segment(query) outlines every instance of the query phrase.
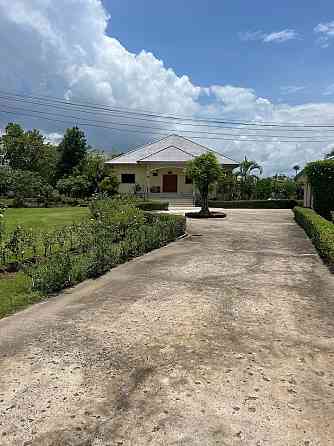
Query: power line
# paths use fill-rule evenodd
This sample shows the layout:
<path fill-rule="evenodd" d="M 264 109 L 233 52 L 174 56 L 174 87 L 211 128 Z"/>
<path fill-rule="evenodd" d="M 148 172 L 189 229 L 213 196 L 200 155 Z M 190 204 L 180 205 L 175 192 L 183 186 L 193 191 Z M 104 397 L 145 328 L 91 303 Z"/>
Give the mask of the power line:
<path fill-rule="evenodd" d="M 133 115 L 141 115 L 154 118 L 164 118 L 178 121 L 181 120 L 193 122 L 206 122 L 220 124 L 240 125 L 247 126 L 273 127 L 286 128 L 321 128 L 325 129 L 334 128 L 334 124 L 319 124 L 297 123 L 290 123 L 263 121 L 248 121 L 226 120 L 208 117 L 204 118 L 198 118 L 163 114 L 159 114 L 155 112 L 141 111 L 134 109 L 118 108 L 86 102 L 76 102 L 66 101 L 60 98 L 49 96 L 39 96 L 25 95 L 13 93 L 10 93 L 0 90 L 0 92 L 8 96 L 41 100 L 41 101 L 46 100 L 68 105 L 69 104 L 81 107 L 87 107 L 98 110 L 103 110 L 117 112 L 121 112 Z"/>
<path fill-rule="evenodd" d="M 23 109 L 30 113 L 26 113 L 16 110 L 12 111 L 4 110 L 0 110 L 1 113 L 8 114 L 25 116 L 31 118 L 47 120 L 53 122 L 64 123 L 68 125 L 70 121 L 71 125 L 73 125 L 100 128 L 111 130 L 143 134 L 153 134 L 164 136 L 168 136 L 171 132 L 165 133 L 160 132 L 148 127 L 145 131 L 139 130 L 127 129 L 110 126 L 101 125 L 97 123 L 87 122 L 79 122 L 76 117 L 72 121 L 54 118 L 49 118 L 44 115 L 48 115 L 59 116 L 59 115 L 48 113 L 42 113 L 31 110 Z M 297 141 L 289 140 L 280 140 L 272 141 L 257 139 L 249 139 L 242 137 L 242 139 L 232 138 L 219 137 L 201 136 L 195 136 L 191 135 L 190 137 L 193 139 L 202 139 L 222 141 L 245 142 L 276 142 L 292 143 Z M 303 141 L 298 142 L 313 143 L 329 143 L 329 140 L 307 140 Z M 31 113 L 34 113 L 38 116 L 31 115 Z M 185 133 L 181 131 L 180 134 Z"/>
<path fill-rule="evenodd" d="M 93 113 L 91 110 L 82 109 L 77 106 L 72 104 L 60 105 L 51 101 L 43 103 L 38 100 L 32 100 L 20 98 L 14 98 L 7 96 L 0 96 L 1 99 L 8 101 L 10 106 L 12 106 L 11 102 L 22 102 L 25 104 L 36 105 L 40 107 L 49 107 L 68 112 L 70 108 L 74 108 L 75 112 L 87 114 L 89 115 Z M 132 121 L 132 120 L 153 123 L 170 123 L 170 121 L 159 118 L 145 118 L 122 113 L 109 111 L 110 112 L 98 111 L 99 115 L 126 119 Z M 175 125 L 197 127 L 225 129 L 235 131 L 233 130 L 253 131 L 251 132 L 263 131 L 267 132 L 274 129 L 268 128 L 253 128 L 229 126 L 219 125 L 197 124 L 185 122 L 179 123 L 179 122 Z M 313 132 L 316 130 L 306 129 L 287 129 L 275 128 L 274 131 L 287 132 Z M 322 132 L 334 132 L 334 129 L 321 129 Z M 313 137 L 325 137 L 328 135 L 315 135 L 314 133 Z M 252 138 L 256 134 L 249 134 Z M 287 134 L 285 138 L 291 138 Z M 271 135 L 262 135 L 265 137 Z M 279 135 L 280 137 L 284 137 L 284 135 Z M 94 111 L 94 115 L 96 115 L 96 111 Z M 317 131 L 321 131 L 318 128 Z"/>
<path fill-rule="evenodd" d="M 140 125 L 115 121 L 89 120 L 88 121 L 93 123 L 104 124 L 109 124 L 135 128 L 144 129 L 154 130 L 168 132 L 175 132 L 176 128 L 170 129 L 163 127 L 149 127 L 146 125 Z M 178 131 L 189 134 L 217 136 L 240 137 L 257 137 L 257 135 L 250 135 L 238 133 L 237 134 L 231 133 L 218 132 L 199 131 L 178 129 Z M 42 113 L 46 115 L 58 117 L 62 118 L 65 116 L 57 114 L 56 113 L 32 110 L 27 108 L 22 108 L 10 106 L 10 109 L 17 111 L 30 112 L 28 113 L 38 114 Z M 290 139 L 293 141 L 297 139 L 305 141 L 313 140 L 313 137 L 307 136 L 283 136 Z M 283 137 L 282 135 L 261 135 L 261 138 L 279 138 Z M 67 117 L 76 120 L 82 119 L 82 117 L 72 115 L 68 115 L 64 117 Z M 316 135 L 316 137 L 323 138 L 331 138 L 328 136 Z M 327 140 L 323 140 L 326 142 Z"/>

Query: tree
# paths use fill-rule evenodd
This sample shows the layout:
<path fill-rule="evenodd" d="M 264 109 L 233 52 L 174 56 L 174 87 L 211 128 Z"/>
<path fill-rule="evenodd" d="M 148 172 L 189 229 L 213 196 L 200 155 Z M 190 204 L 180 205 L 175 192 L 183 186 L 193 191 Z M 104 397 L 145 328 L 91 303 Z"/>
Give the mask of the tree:
<path fill-rule="evenodd" d="M 262 175 L 262 167 L 256 161 L 248 160 L 245 156 L 245 159 L 240 163 L 239 170 L 236 174 L 239 179 L 240 183 L 241 197 L 243 199 L 250 199 L 252 194 L 254 191 L 258 177 L 253 172 L 257 170 Z"/>
<path fill-rule="evenodd" d="M 2 138 L 3 152 L 5 158 L 11 168 L 15 170 L 24 170 L 37 172 L 39 174 L 47 181 L 52 182 L 56 167 L 57 159 L 57 151 L 55 146 L 45 142 L 45 138 L 39 131 L 35 129 L 28 131 L 24 131 L 19 124 L 9 123 L 6 127 L 6 131 Z"/>
<path fill-rule="evenodd" d="M 12 172 L 12 181 L 11 188 L 14 193 L 15 203 L 17 207 L 23 206 L 26 198 L 33 198 L 45 200 L 45 199 L 49 198 L 53 191 L 51 186 L 44 181 L 44 179 L 35 172 L 24 170 L 17 170 Z"/>
<path fill-rule="evenodd" d="M 105 163 L 108 157 L 102 152 L 95 151 L 87 152 L 85 157 L 79 166 L 78 171 L 88 179 L 91 184 L 92 193 L 99 193 L 99 185 L 103 179 L 107 176 L 107 169 Z"/>
<path fill-rule="evenodd" d="M 273 189 L 272 179 L 270 178 L 262 178 L 257 181 L 255 186 L 256 198 L 265 200 L 271 198 Z"/>
<path fill-rule="evenodd" d="M 108 176 L 110 177 L 106 177 L 100 182 L 99 187 L 99 191 L 108 195 L 108 196 L 112 196 L 118 193 L 119 181 L 117 177 L 115 176 Z"/>
<path fill-rule="evenodd" d="M 294 165 L 293 168 L 294 171 L 295 169 L 296 175 L 297 176 L 299 169 L 300 171 L 300 166 L 298 165 Z"/>
<path fill-rule="evenodd" d="M 194 184 L 197 188 L 200 194 L 201 198 L 201 209 L 200 213 L 204 215 L 209 215 L 210 213 L 208 205 L 208 200 L 209 190 L 217 181 L 221 176 L 223 172 L 221 167 L 216 157 L 213 152 L 209 152 L 195 158 L 193 161 L 188 162 L 186 170 L 186 175 L 192 179 Z"/>
<path fill-rule="evenodd" d="M 59 145 L 59 159 L 57 173 L 59 178 L 73 173 L 75 167 L 79 166 L 79 165 L 84 159 L 87 153 L 88 148 L 87 143 L 84 132 L 77 127 L 72 127 L 74 128 L 67 129 L 63 139 Z"/>
<path fill-rule="evenodd" d="M 56 187 L 59 192 L 65 195 L 75 198 L 84 198 L 90 196 L 90 183 L 86 176 L 80 175 L 70 175 L 72 176 L 65 177 L 58 180 Z"/>

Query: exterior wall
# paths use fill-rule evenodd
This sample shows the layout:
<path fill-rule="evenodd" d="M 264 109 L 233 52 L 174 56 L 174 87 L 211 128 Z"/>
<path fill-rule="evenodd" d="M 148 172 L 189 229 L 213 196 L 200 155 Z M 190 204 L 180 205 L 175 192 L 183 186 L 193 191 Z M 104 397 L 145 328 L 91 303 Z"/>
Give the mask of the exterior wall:
<path fill-rule="evenodd" d="M 144 165 L 111 165 L 110 168 L 112 173 L 117 177 L 120 182 L 119 191 L 121 193 L 134 193 L 136 184 L 140 186 L 141 188 L 140 192 L 146 192 L 153 187 L 160 187 L 160 193 L 163 193 L 163 175 L 167 175 L 169 172 L 173 174 L 177 175 L 177 194 L 193 193 L 193 185 L 185 183 L 186 178 L 184 170 L 184 166 L 167 166 L 159 163 L 150 166 Z M 121 174 L 135 174 L 135 184 L 122 184 L 121 181 Z M 158 176 L 153 176 L 153 172 L 157 172 Z"/>
<path fill-rule="evenodd" d="M 185 164 L 171 165 L 169 166 L 165 164 L 156 163 L 151 165 L 129 164 L 110 165 L 111 172 L 116 176 L 120 182 L 119 191 L 121 193 L 135 193 L 135 185 L 139 185 L 141 189 L 139 192 L 144 193 L 150 192 L 152 187 L 156 188 L 160 187 L 160 193 L 163 193 L 163 175 L 170 173 L 177 175 L 177 194 L 193 194 L 193 184 L 186 184 Z M 135 184 L 125 184 L 121 183 L 121 174 L 130 174 L 135 173 Z M 209 197 L 216 197 L 216 189 L 215 187 Z M 224 167 L 225 170 L 232 171 L 233 169 L 228 166 Z M 158 176 L 153 176 L 153 172 L 157 172 Z"/>
<path fill-rule="evenodd" d="M 130 194 L 135 192 L 135 185 L 137 184 L 141 186 L 143 192 L 145 191 L 146 181 L 146 170 L 145 166 L 131 165 L 110 165 L 112 174 L 116 176 L 120 182 L 119 191 L 121 193 L 130 193 Z M 131 184 L 127 184 L 121 183 L 121 174 L 135 174 L 135 180 L 135 184 Z"/>

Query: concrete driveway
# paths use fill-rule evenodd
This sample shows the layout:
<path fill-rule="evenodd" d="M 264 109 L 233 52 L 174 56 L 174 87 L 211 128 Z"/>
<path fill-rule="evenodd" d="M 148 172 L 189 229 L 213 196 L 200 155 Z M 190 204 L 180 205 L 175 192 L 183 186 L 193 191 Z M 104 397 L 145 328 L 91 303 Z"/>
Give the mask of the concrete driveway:
<path fill-rule="evenodd" d="M 291 210 L 229 210 L 226 220 L 190 221 L 189 229 L 191 236 L 121 266 L 98 280 L 87 282 L 54 298 L 0 321 L 0 445 L 146 446 L 151 445 L 231 445 L 306 446 L 334 444 L 334 279 L 322 263 L 302 230 L 294 223 Z"/>

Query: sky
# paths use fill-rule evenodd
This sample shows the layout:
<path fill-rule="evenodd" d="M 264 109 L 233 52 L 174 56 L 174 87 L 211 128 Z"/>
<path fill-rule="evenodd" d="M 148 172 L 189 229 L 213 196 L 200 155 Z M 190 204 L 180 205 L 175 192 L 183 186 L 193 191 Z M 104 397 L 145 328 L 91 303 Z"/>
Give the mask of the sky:
<path fill-rule="evenodd" d="M 334 129 L 311 128 L 304 132 L 293 124 L 334 125 L 334 5 L 332 1 L 281 0 L 277 2 L 236 0 L 232 1 L 148 0 L 141 2 L 129 0 L 0 0 L 0 129 L 10 121 L 20 122 L 25 128 L 38 127 L 51 141 L 58 141 L 67 126 L 95 121 L 99 126 L 83 126 L 90 144 L 101 149 L 123 151 L 158 138 L 161 133 L 181 133 L 238 160 L 248 157 L 263 165 L 265 174 L 283 173 L 292 174 L 292 166 L 324 157 L 334 144 Z M 7 93 L 60 98 L 65 101 L 104 105 L 112 108 L 151 111 L 159 114 L 230 121 L 283 123 L 292 127 L 246 127 L 231 129 L 181 125 L 171 121 L 145 121 L 135 120 L 92 109 L 66 111 L 64 107 L 13 101 L 8 98 Z M 122 125 L 122 131 L 103 127 L 115 125 Z M 160 130 L 152 131 L 153 126 L 159 126 Z"/>

